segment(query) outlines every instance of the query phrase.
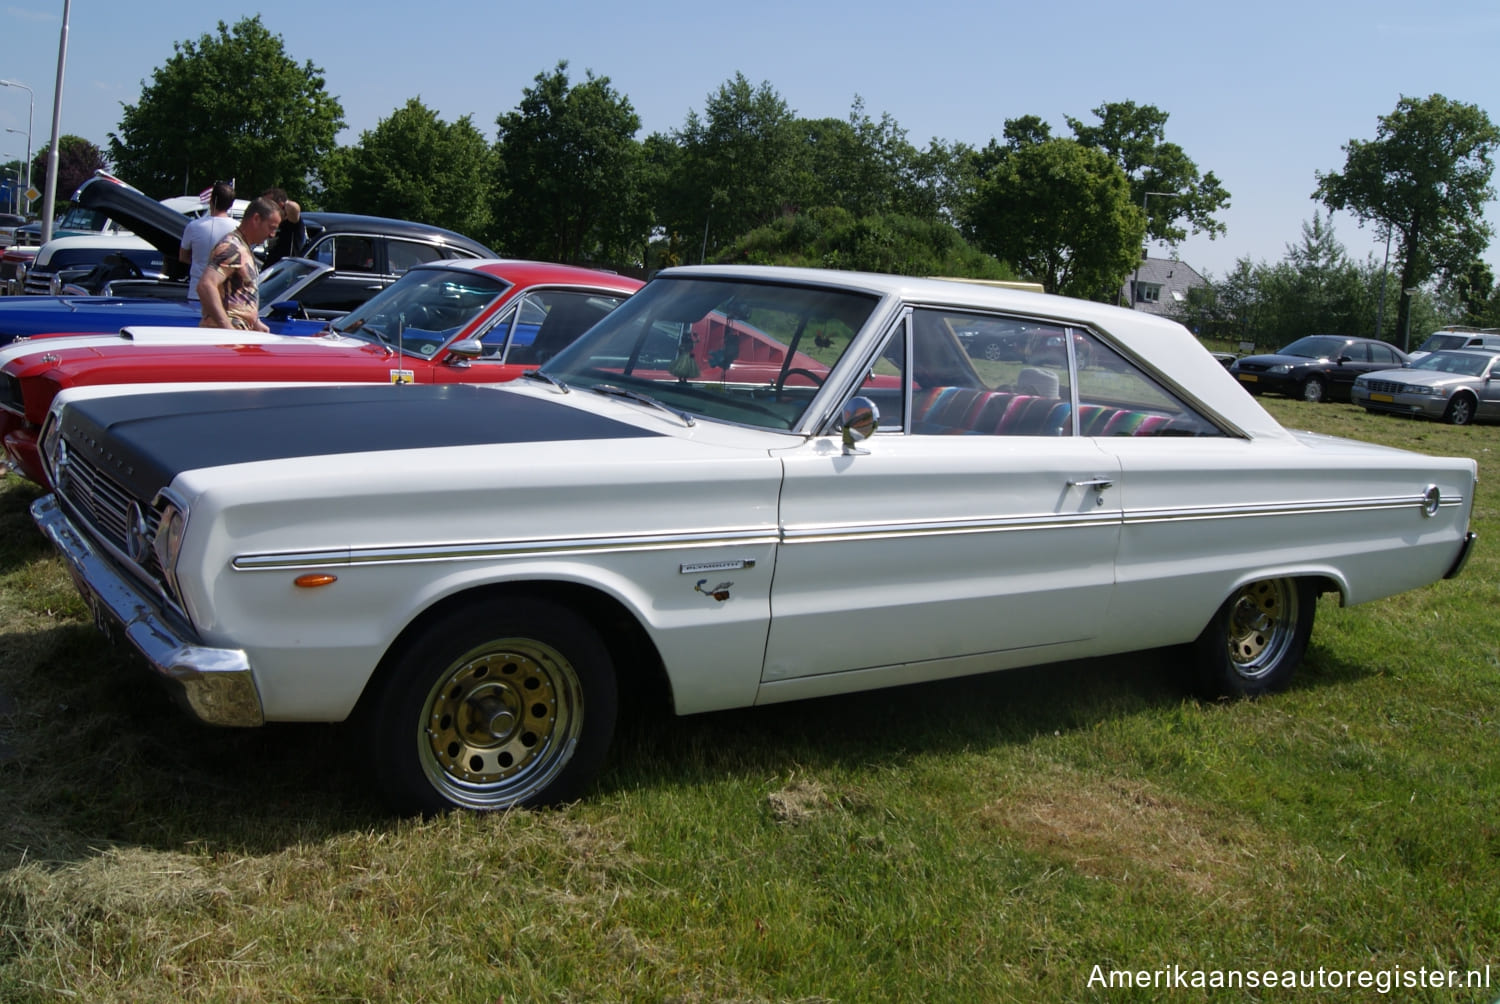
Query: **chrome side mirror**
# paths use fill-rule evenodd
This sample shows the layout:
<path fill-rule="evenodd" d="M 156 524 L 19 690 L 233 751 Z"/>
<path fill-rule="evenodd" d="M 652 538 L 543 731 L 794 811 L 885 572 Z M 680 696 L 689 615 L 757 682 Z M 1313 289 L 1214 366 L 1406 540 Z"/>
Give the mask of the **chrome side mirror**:
<path fill-rule="evenodd" d="M 856 444 L 865 440 L 874 434 L 879 423 L 879 409 L 871 399 L 861 396 L 854 396 L 844 404 L 841 415 L 843 455 L 867 454 L 868 450 L 858 448 Z"/>
<path fill-rule="evenodd" d="M 481 357 L 485 350 L 483 344 L 477 339 L 470 338 L 457 341 L 449 345 L 447 349 L 449 355 L 464 359 L 472 359 Z"/>

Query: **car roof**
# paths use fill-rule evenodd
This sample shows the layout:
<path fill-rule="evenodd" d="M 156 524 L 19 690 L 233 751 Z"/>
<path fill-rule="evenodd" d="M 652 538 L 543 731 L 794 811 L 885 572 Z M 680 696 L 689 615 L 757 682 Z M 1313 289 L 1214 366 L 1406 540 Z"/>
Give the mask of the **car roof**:
<path fill-rule="evenodd" d="M 797 267 L 732 265 L 701 265 L 670 268 L 657 273 L 662 280 L 683 277 L 808 284 L 862 291 L 885 297 L 896 297 L 909 304 L 1018 314 L 1055 323 L 1091 327 L 1107 334 L 1200 402 L 1209 412 L 1217 414 L 1247 434 L 1259 438 L 1288 438 L 1292 437 L 1202 345 L 1194 335 L 1177 322 L 1151 314 L 1075 298 L 968 282 L 960 279 L 930 278 Z"/>
<path fill-rule="evenodd" d="M 520 259 L 504 259 L 491 257 L 476 259 L 448 259 L 420 264 L 409 270 L 457 270 L 481 272 L 516 284 L 533 285 L 560 283 L 575 285 L 592 285 L 605 289 L 633 291 L 644 284 L 641 280 L 608 271 L 579 266 Z"/>
<path fill-rule="evenodd" d="M 479 242 L 451 230 L 424 223 L 378 216 L 309 210 L 301 214 L 301 219 L 308 228 L 310 240 L 328 233 L 354 233 L 417 238 L 455 245 L 482 257 L 495 258 L 495 252 Z"/>

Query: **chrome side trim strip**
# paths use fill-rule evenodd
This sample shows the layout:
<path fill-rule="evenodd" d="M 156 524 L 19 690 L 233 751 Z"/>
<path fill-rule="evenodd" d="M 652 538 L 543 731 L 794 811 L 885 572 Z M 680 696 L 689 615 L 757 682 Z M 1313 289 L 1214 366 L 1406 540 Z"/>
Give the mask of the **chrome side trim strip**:
<path fill-rule="evenodd" d="M 723 529 L 690 533 L 487 541 L 240 555 L 232 561 L 234 570 L 257 571 L 359 566 L 369 564 L 475 560 L 731 546 L 755 546 L 1032 531 L 1037 530 L 1255 518 L 1267 516 L 1321 515 L 1345 512 L 1411 508 L 1420 511 L 1427 501 L 1422 495 L 1307 502 L 1208 506 L 1064 514 L 1031 514 L 1008 517 L 977 517 L 898 523 L 890 522 L 807 524 L 782 528 Z M 1461 506 L 1464 500 L 1457 496 L 1441 500 L 1441 507 Z"/>
<path fill-rule="evenodd" d="M 692 547 L 775 545 L 780 539 L 775 529 L 767 528 L 710 531 L 697 533 L 585 538 L 507 540 L 398 547 L 378 547 L 309 552 L 288 552 L 237 556 L 231 563 L 235 570 L 254 571 L 390 563 L 449 561 L 626 551 L 659 550 Z"/>
<path fill-rule="evenodd" d="M 1244 505 L 1235 504 L 1126 511 L 1125 522 L 1161 522 L 1248 518 L 1272 515 L 1310 515 L 1341 512 L 1370 511 L 1414 507 L 1420 511 L 1428 504 L 1425 495 L 1396 496 L 1355 499 Z M 1464 505 L 1464 499 L 1460 495 L 1441 499 L 1439 505 L 1444 508 Z"/>

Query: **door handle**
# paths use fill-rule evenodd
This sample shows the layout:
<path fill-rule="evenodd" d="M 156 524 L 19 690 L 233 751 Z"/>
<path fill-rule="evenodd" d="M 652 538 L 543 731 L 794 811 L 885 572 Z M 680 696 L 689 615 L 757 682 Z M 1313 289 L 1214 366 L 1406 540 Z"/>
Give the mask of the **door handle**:
<path fill-rule="evenodd" d="M 1067 485 L 1071 487 L 1081 487 L 1092 488 L 1097 492 L 1103 492 L 1104 490 L 1113 486 L 1113 480 L 1103 477 L 1096 477 L 1088 480 L 1068 480 Z"/>

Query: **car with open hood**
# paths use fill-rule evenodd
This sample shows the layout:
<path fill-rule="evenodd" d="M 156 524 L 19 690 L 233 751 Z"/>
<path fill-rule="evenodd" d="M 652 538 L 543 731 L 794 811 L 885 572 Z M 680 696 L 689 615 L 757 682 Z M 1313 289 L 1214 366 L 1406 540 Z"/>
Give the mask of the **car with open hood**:
<path fill-rule="evenodd" d="M 1320 592 L 1360 604 L 1458 574 L 1471 547 L 1476 463 L 1285 430 L 1177 323 L 1076 299 L 928 279 L 807 269 L 700 266 L 667 270 L 527 378 L 501 385 L 387 385 L 158 389 L 74 388 L 55 398 L 41 440 L 54 491 L 32 508 L 103 624 L 123 635 L 199 720 L 224 725 L 343 720 L 371 782 L 401 810 L 492 809 L 566 801 L 586 794 L 608 751 L 624 694 L 664 693 L 678 714 L 759 705 L 1167 646 L 1195 691 L 1210 697 L 1260 695 L 1288 685 L 1309 641 Z M 1058 356 L 1033 361 L 974 358 L 957 335 L 998 319 L 1061 332 Z"/>
<path fill-rule="evenodd" d="M 1274 353 L 1243 356 L 1229 364 L 1229 371 L 1252 395 L 1269 392 L 1316 402 L 1348 398 L 1355 379 L 1362 374 L 1406 365 L 1410 360 L 1405 353 L 1384 341 L 1335 335 L 1311 335 L 1295 340 Z"/>
<path fill-rule="evenodd" d="M 291 291 L 292 276 L 276 281 L 270 268 L 262 273 L 261 314 L 273 330 L 289 333 L 321 330 L 321 325 L 288 327 L 280 322 L 297 318 L 328 319 L 351 310 L 388 285 L 415 264 L 438 260 L 494 258 L 496 254 L 481 243 L 445 229 L 415 222 L 354 214 L 304 212 L 310 238 L 299 254 L 308 260 L 328 267 L 312 281 Z M 0 346 L 16 337 L 53 332 L 112 332 L 128 324 L 187 326 L 199 324 L 201 309 L 186 302 L 186 266 L 177 259 L 181 236 L 189 218 L 108 175 L 100 174 L 86 181 L 75 195 L 80 205 L 128 224 L 135 237 L 161 253 L 161 268 L 169 277 L 148 292 L 135 286 L 127 296 L 116 295 L 112 284 L 101 287 L 105 295 L 72 294 L 0 300 Z M 17 263 L 21 282 L 37 293 L 52 289 L 50 275 L 45 281 L 36 274 L 38 262 Z"/>
<path fill-rule="evenodd" d="M 1355 381 L 1351 394 L 1352 402 L 1371 411 L 1434 419 L 1457 425 L 1500 419 L 1500 348 L 1492 350 L 1464 349 L 1430 351 L 1407 368 L 1364 374 Z"/>
<path fill-rule="evenodd" d="M 641 286 L 640 280 L 596 270 L 548 263 L 486 259 L 441 261 L 409 269 L 400 279 L 315 337 L 269 334 L 224 329 L 127 327 L 116 334 L 40 337 L 0 348 L 0 436 L 9 464 L 22 475 L 45 484 L 47 475 L 37 453 L 37 435 L 53 398 L 66 387 L 146 383 L 240 383 L 253 381 L 423 383 L 492 383 L 513 379 L 548 353 L 560 350 Z"/>

